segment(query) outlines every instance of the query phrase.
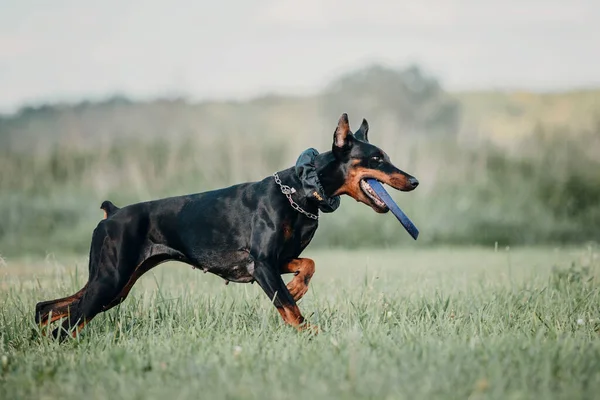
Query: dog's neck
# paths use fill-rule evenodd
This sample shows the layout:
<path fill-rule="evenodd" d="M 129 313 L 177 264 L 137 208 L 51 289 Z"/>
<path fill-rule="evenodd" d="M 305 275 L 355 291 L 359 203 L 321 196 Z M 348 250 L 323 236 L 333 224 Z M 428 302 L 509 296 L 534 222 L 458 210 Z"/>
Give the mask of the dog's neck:
<path fill-rule="evenodd" d="M 328 197 L 333 197 L 337 191 L 345 182 L 344 176 L 344 172 L 341 167 L 341 163 L 337 160 L 331 151 L 330 151 L 319 154 L 315 159 L 315 165 L 318 177 L 325 193 Z"/>
<path fill-rule="evenodd" d="M 306 202 L 316 205 L 321 212 L 328 213 L 335 211 L 340 206 L 340 200 L 339 196 L 331 194 L 330 190 L 324 188 L 321 181 L 322 176 L 328 172 L 323 170 L 320 175 L 316 164 L 317 159 L 320 155 L 317 150 L 313 148 L 309 148 L 301 153 L 297 160 L 295 167 L 293 169 L 295 173 L 295 177 L 298 181 L 299 187 L 297 188 L 298 196 L 302 197 Z M 325 161 L 327 158 L 320 157 Z"/>
<path fill-rule="evenodd" d="M 279 172 L 279 177 L 283 183 L 291 186 L 295 191 L 294 199 L 309 212 L 317 212 L 317 210 L 327 213 L 335 211 L 340 206 L 340 199 L 336 192 L 344 183 L 344 173 L 342 164 L 337 160 L 331 151 L 319 154 L 315 149 L 308 149 L 300 155 L 295 166 Z"/>

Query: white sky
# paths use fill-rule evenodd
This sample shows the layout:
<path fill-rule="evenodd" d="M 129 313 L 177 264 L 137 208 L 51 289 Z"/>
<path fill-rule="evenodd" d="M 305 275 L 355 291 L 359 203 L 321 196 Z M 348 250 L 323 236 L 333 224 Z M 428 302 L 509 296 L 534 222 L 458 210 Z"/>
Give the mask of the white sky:
<path fill-rule="evenodd" d="M 188 0 L 170 1 L 138 0 L 54 0 L 50 1 L 0 0 L 0 111 L 9 112 L 26 102 L 57 100 L 75 101 L 87 97 L 101 97 L 119 92 L 134 97 L 148 97 L 178 93 L 194 99 L 248 97 L 271 91 L 302 94 L 317 91 L 340 73 L 375 61 L 394 67 L 416 62 L 440 78 L 448 89 L 514 88 L 551 90 L 600 84 L 600 0 L 412 0 L 336 0 Z"/>

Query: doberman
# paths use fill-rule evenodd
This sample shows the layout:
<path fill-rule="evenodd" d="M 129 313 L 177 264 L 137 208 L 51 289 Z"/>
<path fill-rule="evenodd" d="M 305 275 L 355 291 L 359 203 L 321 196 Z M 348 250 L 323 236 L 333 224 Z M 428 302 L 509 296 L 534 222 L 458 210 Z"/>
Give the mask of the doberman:
<path fill-rule="evenodd" d="M 310 242 L 318 226 L 318 211 L 331 212 L 339 205 L 339 196 L 345 194 L 381 213 L 389 210 L 364 179 L 374 178 L 400 191 L 410 191 L 418 187 L 417 179 L 395 167 L 385 152 L 368 141 L 368 123 L 365 119 L 354 135 L 350 130 L 347 114 L 343 113 L 334 132 L 332 150 L 319 154 L 315 150 L 304 157 L 305 163 L 278 172 L 260 181 L 238 184 L 227 188 L 133 204 L 120 209 L 107 200 L 100 207 L 106 213 L 93 232 L 89 257 L 89 278 L 87 284 L 78 292 L 68 297 L 37 303 L 35 321 L 43 327 L 62 318 L 63 325 L 52 332 L 54 337 L 74 336 L 97 314 L 108 310 L 124 301 L 135 282 L 146 272 L 161 263 L 172 260 L 182 262 L 222 277 L 227 281 L 243 283 L 257 282 L 275 306 L 285 322 L 299 329 L 317 329 L 306 322 L 296 303 L 306 293 L 315 269 L 314 260 L 298 257 Z M 296 275 L 286 286 L 280 275 L 288 273 Z"/>

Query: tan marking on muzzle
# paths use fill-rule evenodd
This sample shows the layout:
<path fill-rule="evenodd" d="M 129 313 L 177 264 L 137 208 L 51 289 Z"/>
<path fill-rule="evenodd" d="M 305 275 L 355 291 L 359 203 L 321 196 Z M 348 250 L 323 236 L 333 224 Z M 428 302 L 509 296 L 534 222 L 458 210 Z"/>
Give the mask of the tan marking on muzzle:
<path fill-rule="evenodd" d="M 346 194 L 353 198 L 366 204 L 371 204 L 360 187 L 360 181 L 365 178 L 373 178 L 394 188 L 394 189 L 407 191 L 413 189 L 412 185 L 410 184 L 407 176 L 401 173 L 395 173 L 390 175 L 378 170 L 355 166 L 361 161 L 356 160 L 354 166 L 350 170 L 344 184 L 336 191 L 335 195 Z"/>

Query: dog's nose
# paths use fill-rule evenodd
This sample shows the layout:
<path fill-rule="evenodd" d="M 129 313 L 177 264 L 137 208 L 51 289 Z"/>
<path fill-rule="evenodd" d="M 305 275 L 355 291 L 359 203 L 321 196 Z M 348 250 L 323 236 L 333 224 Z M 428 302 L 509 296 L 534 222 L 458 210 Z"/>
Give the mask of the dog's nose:
<path fill-rule="evenodd" d="M 410 177 L 409 179 L 409 183 L 411 184 L 413 188 L 415 188 L 419 185 L 419 181 L 415 178 L 414 177 Z"/>

